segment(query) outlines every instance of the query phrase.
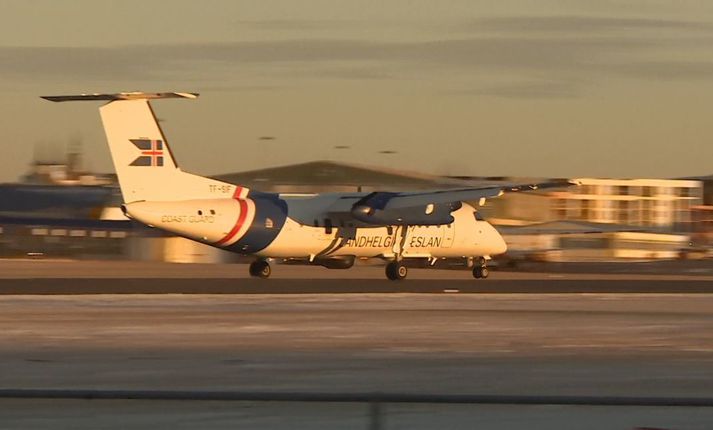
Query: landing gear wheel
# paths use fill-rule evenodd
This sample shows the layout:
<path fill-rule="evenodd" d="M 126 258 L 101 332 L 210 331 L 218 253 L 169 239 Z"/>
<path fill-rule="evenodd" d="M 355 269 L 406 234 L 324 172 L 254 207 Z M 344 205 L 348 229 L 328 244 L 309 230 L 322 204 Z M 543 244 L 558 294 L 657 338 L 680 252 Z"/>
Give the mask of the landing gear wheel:
<path fill-rule="evenodd" d="M 385 271 L 386 275 L 389 280 L 402 280 L 406 278 L 408 273 L 408 269 L 403 263 L 399 262 L 392 262 L 387 265 Z"/>
<path fill-rule="evenodd" d="M 268 278 L 271 274 L 271 266 L 267 261 L 263 260 L 259 260 L 251 263 L 249 268 L 249 272 L 251 276 L 261 278 Z"/>
<path fill-rule="evenodd" d="M 473 276 L 478 279 L 485 278 L 489 277 L 489 270 L 485 267 L 476 266 L 473 270 Z"/>
<path fill-rule="evenodd" d="M 481 260 L 480 264 L 476 265 L 473 269 L 473 275 L 475 279 L 487 278 L 489 275 L 489 271 L 486 265 L 484 260 Z"/>

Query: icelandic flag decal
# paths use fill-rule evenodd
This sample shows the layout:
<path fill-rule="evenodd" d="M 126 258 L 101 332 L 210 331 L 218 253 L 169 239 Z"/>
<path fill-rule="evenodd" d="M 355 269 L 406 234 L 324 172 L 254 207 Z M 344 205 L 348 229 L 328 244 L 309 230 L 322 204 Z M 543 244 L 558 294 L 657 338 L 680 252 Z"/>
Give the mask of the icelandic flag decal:
<path fill-rule="evenodd" d="M 141 156 L 137 157 L 129 166 L 147 166 L 158 167 L 163 166 L 163 144 L 162 140 L 136 139 L 130 139 L 130 142 L 138 148 L 141 152 Z"/>

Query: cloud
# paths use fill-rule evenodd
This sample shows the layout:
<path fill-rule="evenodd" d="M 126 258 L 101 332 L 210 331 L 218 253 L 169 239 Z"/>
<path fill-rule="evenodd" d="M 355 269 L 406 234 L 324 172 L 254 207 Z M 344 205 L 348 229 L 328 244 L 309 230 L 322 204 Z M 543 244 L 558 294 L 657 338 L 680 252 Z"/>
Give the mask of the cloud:
<path fill-rule="evenodd" d="M 327 78 L 352 80 L 441 79 L 443 88 L 453 87 L 450 82 L 454 76 L 461 78 L 462 92 L 496 96 L 533 98 L 576 97 L 586 86 L 599 80 L 614 77 L 625 79 L 703 80 L 712 78 L 713 24 L 701 22 L 630 18 L 577 16 L 486 17 L 470 22 L 469 27 L 485 32 L 466 37 L 413 41 L 365 40 L 333 38 L 319 38 L 184 44 L 153 44 L 105 47 L 0 47 L 0 78 L 6 82 L 53 81 L 91 83 L 137 82 L 208 85 L 219 82 L 221 87 L 280 87 L 298 85 L 298 80 Z M 277 21 L 275 26 L 290 26 L 290 22 Z M 320 22 L 308 22 L 299 25 L 324 25 Z M 690 51 L 686 59 L 679 54 Z M 509 79 L 510 83 L 501 84 L 503 78 Z"/>
<path fill-rule="evenodd" d="M 489 17 L 477 19 L 470 22 L 464 27 L 468 30 L 481 31 L 495 31 L 528 33 L 533 32 L 543 32 L 590 33 L 599 33 L 624 30 L 651 30 L 655 31 L 668 30 L 713 32 L 713 23 L 694 21 L 632 17 L 581 16 L 577 15 L 564 15 L 560 16 L 515 16 Z"/>
<path fill-rule="evenodd" d="M 299 63 L 332 68 L 336 65 L 352 64 L 363 73 L 370 66 L 391 65 L 411 67 L 421 65 L 476 69 L 503 68 L 517 70 L 531 69 L 544 70 L 562 70 L 575 68 L 595 55 L 611 52 L 625 52 L 650 45 L 646 40 L 625 40 L 601 38 L 571 40 L 558 38 L 509 38 L 473 38 L 406 43 L 400 42 L 376 42 L 352 40 L 313 39 L 248 42 L 167 45 L 147 45 L 104 48 L 37 47 L 0 47 L 0 61 L 3 65 L 0 75 L 20 77 L 40 77 L 65 76 L 109 78 L 123 77 L 160 78 L 167 72 L 185 69 L 206 70 L 222 66 L 236 68 L 247 66 Z"/>
<path fill-rule="evenodd" d="M 550 81 L 529 81 L 507 84 L 487 86 L 479 89 L 462 91 L 457 94 L 470 96 L 474 95 L 479 96 L 490 96 L 506 98 L 531 99 L 568 99 L 577 97 L 580 91 L 578 85 L 572 82 Z"/>
<path fill-rule="evenodd" d="M 662 80 L 666 81 L 679 80 L 694 81 L 711 80 L 713 77 L 713 62 L 707 61 L 693 62 L 695 61 L 636 61 L 623 64 L 608 64 L 601 67 L 608 72 L 635 78 L 644 78 L 652 80 Z"/>
<path fill-rule="evenodd" d="M 392 80 L 399 79 L 395 75 L 384 70 L 383 66 L 377 65 L 372 65 L 350 66 L 349 65 L 340 67 L 326 68 L 318 71 L 316 75 L 335 79 L 356 80 L 365 81 L 370 80 Z"/>
<path fill-rule="evenodd" d="M 364 22 L 353 20 L 320 20 L 298 19 L 274 19 L 270 20 L 239 20 L 234 22 L 235 26 L 256 30 L 272 32 L 277 31 L 303 32 L 324 31 L 328 31 L 338 29 L 343 29 L 345 26 L 364 25 Z"/>
<path fill-rule="evenodd" d="M 273 85 L 234 85 L 212 84 L 200 83 L 200 88 L 201 92 L 258 92 L 273 91 L 282 89 L 286 87 L 284 87 Z"/>

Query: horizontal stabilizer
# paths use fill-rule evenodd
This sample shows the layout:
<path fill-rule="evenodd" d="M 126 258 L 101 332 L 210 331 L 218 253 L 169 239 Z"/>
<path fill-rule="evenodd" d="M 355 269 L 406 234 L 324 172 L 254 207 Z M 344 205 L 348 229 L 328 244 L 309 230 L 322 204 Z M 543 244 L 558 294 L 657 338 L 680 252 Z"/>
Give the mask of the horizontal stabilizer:
<path fill-rule="evenodd" d="M 50 96 L 42 96 L 42 98 L 53 102 L 76 101 L 109 101 L 126 100 L 149 99 L 180 98 L 194 99 L 198 97 L 199 93 L 169 92 L 154 93 L 140 92 L 122 92 L 124 93 L 102 94 L 97 93 L 91 94 L 70 95 Z"/>

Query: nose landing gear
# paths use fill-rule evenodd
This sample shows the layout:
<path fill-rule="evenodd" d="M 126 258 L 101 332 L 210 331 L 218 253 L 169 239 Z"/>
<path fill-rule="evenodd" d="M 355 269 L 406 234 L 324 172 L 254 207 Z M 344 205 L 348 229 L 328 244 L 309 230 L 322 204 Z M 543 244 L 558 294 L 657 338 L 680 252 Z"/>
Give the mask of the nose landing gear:
<path fill-rule="evenodd" d="M 487 278 L 489 275 L 489 271 L 487 267 L 485 258 L 481 257 L 476 263 L 473 269 L 473 274 L 474 278 L 481 279 Z"/>

